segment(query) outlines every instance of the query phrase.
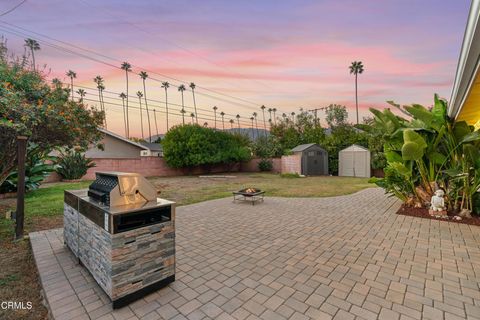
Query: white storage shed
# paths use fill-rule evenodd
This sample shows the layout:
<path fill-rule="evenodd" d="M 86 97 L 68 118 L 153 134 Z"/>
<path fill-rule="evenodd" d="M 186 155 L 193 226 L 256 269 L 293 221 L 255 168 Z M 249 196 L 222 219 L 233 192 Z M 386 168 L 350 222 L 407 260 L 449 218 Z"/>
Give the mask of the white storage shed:
<path fill-rule="evenodd" d="M 371 177 L 371 154 L 369 150 L 363 147 L 354 144 L 344 149 L 339 152 L 339 176 L 362 177 Z"/>

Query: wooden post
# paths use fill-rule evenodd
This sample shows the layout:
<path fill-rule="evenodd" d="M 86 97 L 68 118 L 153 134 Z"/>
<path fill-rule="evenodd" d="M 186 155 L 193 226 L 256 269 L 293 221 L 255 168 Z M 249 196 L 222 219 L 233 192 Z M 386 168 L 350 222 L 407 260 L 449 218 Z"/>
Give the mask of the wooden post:
<path fill-rule="evenodd" d="M 17 197 L 16 217 L 15 240 L 19 240 L 23 238 L 24 224 L 24 208 L 25 186 L 25 167 L 26 155 L 27 137 L 23 136 L 18 136 L 17 138 L 18 154 L 17 152 L 18 166 Z"/>

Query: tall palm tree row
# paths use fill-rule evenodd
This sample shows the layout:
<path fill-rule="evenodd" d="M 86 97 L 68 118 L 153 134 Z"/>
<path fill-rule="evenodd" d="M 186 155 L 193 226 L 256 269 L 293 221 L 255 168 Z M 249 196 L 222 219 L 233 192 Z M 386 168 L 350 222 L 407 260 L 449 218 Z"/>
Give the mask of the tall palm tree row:
<path fill-rule="evenodd" d="M 212 108 L 214 111 L 214 129 L 216 129 L 216 122 L 217 124 L 216 116 L 216 112 L 218 108 L 219 107 L 215 106 Z"/>
<path fill-rule="evenodd" d="M 143 120 L 142 104 L 142 100 L 143 94 L 141 91 L 137 91 L 137 96 L 139 99 L 140 116 L 141 128 L 141 132 L 142 138 L 144 141 L 144 137 Z"/>
<path fill-rule="evenodd" d="M 130 138 L 129 123 L 129 103 L 128 105 L 129 99 L 129 80 L 128 73 L 132 70 L 131 68 L 131 64 L 127 62 L 123 62 L 121 65 L 121 69 L 125 71 L 126 81 L 126 122 L 127 134 L 127 138 Z"/>
<path fill-rule="evenodd" d="M 126 94 L 122 92 L 119 96 L 122 100 L 123 109 L 124 123 L 125 133 L 125 137 L 128 137 L 127 126 L 127 122 L 125 106 L 125 99 L 127 98 Z"/>
<path fill-rule="evenodd" d="M 196 123 L 198 124 L 198 118 L 197 114 L 198 115 L 196 106 L 195 91 L 196 86 L 195 83 L 191 82 L 189 86 L 192 90 L 193 99 L 194 107 L 194 111 L 196 119 Z"/>
<path fill-rule="evenodd" d="M 273 119 L 275 126 L 276 124 L 276 113 L 277 109 L 275 108 L 272 109 L 273 115 Z"/>
<path fill-rule="evenodd" d="M 240 121 L 239 123 L 240 119 L 240 115 L 238 113 L 236 116 L 238 127 L 239 130 L 240 128 Z"/>
<path fill-rule="evenodd" d="M 32 58 L 32 62 L 33 70 L 36 71 L 36 67 L 35 56 L 34 52 L 39 50 L 41 49 L 39 43 L 35 40 L 30 38 L 26 38 L 28 39 L 25 39 L 25 47 L 29 48 L 31 53 Z"/>
<path fill-rule="evenodd" d="M 183 126 L 185 124 L 185 120 L 184 116 L 186 112 L 184 106 L 184 92 L 186 89 L 185 84 L 184 86 L 183 84 L 178 87 L 178 91 L 181 92 L 182 102 L 182 107 L 181 111 L 182 115 L 182 122 Z"/>
<path fill-rule="evenodd" d="M 194 124 L 195 118 L 195 113 L 192 112 L 190 115 L 192 120 L 192 124 Z"/>
<path fill-rule="evenodd" d="M 295 112 L 291 112 L 292 119 L 292 123 L 294 126 L 295 122 Z"/>
<path fill-rule="evenodd" d="M 235 121 L 232 119 L 230 119 L 229 122 L 231 125 L 231 129 L 233 129 L 233 126 Z"/>
<path fill-rule="evenodd" d="M 167 132 L 169 129 L 169 120 L 168 99 L 168 89 L 170 86 L 169 82 L 162 82 L 162 86 L 160 87 L 164 88 L 165 92 L 165 99 L 166 117 L 166 124 Z M 157 129 L 157 133 L 158 135 L 158 131 Z"/>
<path fill-rule="evenodd" d="M 147 99 L 146 84 L 146 80 L 148 77 L 148 76 L 147 72 L 143 71 L 142 70 L 139 74 L 142 80 L 143 84 L 144 92 L 144 96 L 145 106 L 147 114 L 148 129 L 149 135 L 149 140 L 150 144 L 152 142 L 151 137 L 152 136 L 151 131 L 151 127 L 150 116 Z"/>
<path fill-rule="evenodd" d="M 355 75 L 355 93 L 356 113 L 356 123 L 359 124 L 359 119 L 358 100 L 358 81 L 357 83 L 358 78 L 358 74 L 362 74 L 364 70 L 363 62 L 359 61 L 353 61 L 349 67 L 350 73 Z"/>
<path fill-rule="evenodd" d="M 222 130 L 225 130 L 224 119 L 225 114 L 223 111 L 221 112 L 220 113 L 222 121 Z"/>
<path fill-rule="evenodd" d="M 77 76 L 76 72 L 69 70 L 66 74 L 66 76 L 70 78 L 71 86 L 70 88 L 71 92 L 71 96 L 72 102 L 74 99 L 74 80 Z"/>

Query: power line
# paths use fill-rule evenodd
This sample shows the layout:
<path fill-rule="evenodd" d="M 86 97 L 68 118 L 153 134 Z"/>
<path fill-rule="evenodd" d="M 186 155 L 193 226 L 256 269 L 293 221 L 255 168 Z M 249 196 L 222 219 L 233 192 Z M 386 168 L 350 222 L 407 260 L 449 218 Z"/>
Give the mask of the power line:
<path fill-rule="evenodd" d="M 0 13 L 0 17 L 2 17 L 12 12 L 25 3 L 28 0 L 24 0 L 22 1 L 18 4 L 12 8 L 8 10 L 1 14 Z"/>
<path fill-rule="evenodd" d="M 4 21 L 0 21 L 0 23 L 10 26 L 10 28 L 6 27 L 3 27 L 5 32 L 13 33 L 18 36 L 28 37 L 33 38 L 40 42 L 49 44 L 52 47 L 58 50 L 62 50 L 74 55 L 77 55 L 95 62 L 104 64 L 115 68 L 122 69 L 118 66 L 98 59 L 57 45 L 42 39 L 35 39 L 36 38 L 30 35 L 33 34 L 74 48 L 113 61 L 120 63 L 122 62 L 120 59 L 114 58 L 98 52 L 88 49 L 60 40 L 48 36 Z M 242 103 L 248 103 L 258 108 L 259 104 L 248 100 L 223 93 L 197 85 L 197 88 L 222 96 L 244 102 L 240 103 L 235 101 L 231 101 L 224 98 L 219 98 L 203 92 L 197 92 L 197 94 L 242 106 L 246 108 L 253 109 L 252 106 L 247 106 Z M 187 81 L 179 79 L 160 73 L 143 68 L 132 64 L 132 67 L 149 72 L 149 73 L 159 75 L 165 78 L 173 80 L 184 84 L 188 84 Z M 162 80 L 150 77 L 150 79 L 161 83 Z M 11 27 L 19 29 L 25 31 L 23 32 L 13 29 Z M 177 87 L 174 83 L 172 86 Z M 25 32 L 29 33 L 31 34 L 26 34 Z M 131 72 L 133 73 L 138 75 L 137 73 Z"/>

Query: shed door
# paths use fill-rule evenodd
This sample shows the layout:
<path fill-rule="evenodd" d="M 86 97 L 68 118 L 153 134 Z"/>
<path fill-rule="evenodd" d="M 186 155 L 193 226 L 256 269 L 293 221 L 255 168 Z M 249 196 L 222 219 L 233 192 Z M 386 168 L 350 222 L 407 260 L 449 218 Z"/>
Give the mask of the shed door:
<path fill-rule="evenodd" d="M 342 159 L 338 160 L 342 162 L 342 171 L 340 174 L 343 176 L 354 176 L 353 163 L 354 165 L 353 157 L 354 153 L 350 151 L 343 151 L 342 154 Z"/>
<path fill-rule="evenodd" d="M 307 157 L 306 166 L 306 170 L 305 170 L 307 175 L 320 175 L 324 174 L 323 170 L 324 166 L 324 156 L 322 151 L 307 151 L 306 159 Z"/>
<path fill-rule="evenodd" d="M 365 152 L 356 152 L 355 155 L 355 173 L 356 177 L 367 177 L 366 167 L 367 167 L 366 163 L 366 159 Z"/>

